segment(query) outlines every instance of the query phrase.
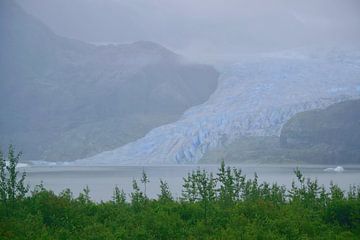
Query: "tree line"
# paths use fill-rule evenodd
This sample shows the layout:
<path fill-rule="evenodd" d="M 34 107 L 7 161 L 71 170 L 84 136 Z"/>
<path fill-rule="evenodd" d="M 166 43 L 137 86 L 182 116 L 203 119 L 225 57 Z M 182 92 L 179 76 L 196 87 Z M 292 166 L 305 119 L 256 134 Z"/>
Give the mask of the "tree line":
<path fill-rule="evenodd" d="M 148 177 L 144 171 L 140 181 L 133 180 L 133 190 L 128 196 L 116 185 L 111 201 L 97 203 L 91 200 L 89 187 L 86 187 L 76 198 L 69 188 L 57 194 L 40 184 L 31 189 L 25 183 L 26 173 L 21 174 L 17 171 L 16 166 L 21 156 L 11 145 L 6 156 L 0 152 L 0 239 L 357 239 L 360 235 L 360 186 L 351 186 L 346 192 L 333 183 L 328 190 L 315 180 L 307 178 L 297 169 L 293 170 L 296 178 L 289 189 L 275 183 L 259 182 L 256 173 L 253 178 L 246 177 L 240 169 L 227 166 L 222 162 L 216 174 L 199 169 L 188 173 L 184 180 L 181 198 L 175 199 L 165 181 L 160 180 L 160 192 L 155 200 L 147 196 L 146 187 L 149 182 Z"/>

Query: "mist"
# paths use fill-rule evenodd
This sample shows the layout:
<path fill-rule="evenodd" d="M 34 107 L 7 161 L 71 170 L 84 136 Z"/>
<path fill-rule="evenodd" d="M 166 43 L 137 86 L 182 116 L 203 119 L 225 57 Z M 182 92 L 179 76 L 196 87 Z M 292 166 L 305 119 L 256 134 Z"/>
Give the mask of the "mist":
<path fill-rule="evenodd" d="M 225 1 L 207 0 L 185 0 L 181 1 L 171 0 L 156 0 L 152 1 L 142 0 L 64 0 L 16 0 L 25 10 L 36 16 L 49 26 L 59 35 L 99 44 L 104 43 L 124 43 L 142 40 L 154 41 L 190 58 L 207 62 L 230 61 L 240 60 L 238 55 L 287 49 L 306 46 L 347 46 L 357 45 L 360 41 L 360 2 L 356 0 L 315 0 L 295 1 L 275 0 L 267 1 L 229 0 Z"/>
<path fill-rule="evenodd" d="M 360 0 L 75 0 L 0 0 L 0 239 L 273 239 L 358 239 L 360 226 Z"/>
<path fill-rule="evenodd" d="M 225 157 L 234 162 L 299 161 L 314 163 L 358 162 L 357 157 L 360 153 L 351 142 L 357 142 L 356 119 L 352 109 L 357 109 L 360 92 L 359 70 L 360 48 L 360 2 L 355 0 L 281 1 L 240 1 L 230 0 L 223 2 L 212 0 L 186 1 L 164 0 L 107 0 L 46 1 L 42 0 L 2 0 L 0 11 L 0 30 L 3 36 L 0 40 L 1 107 L 5 113 L 0 118 L 0 144 L 15 143 L 25 152 L 24 158 L 35 161 L 70 162 L 74 164 L 173 164 L 213 162 Z M 314 118 L 323 119 L 323 125 L 311 125 Z M 324 111 L 318 116 L 311 115 L 312 110 Z M 328 129 L 335 125 L 337 130 Z"/>

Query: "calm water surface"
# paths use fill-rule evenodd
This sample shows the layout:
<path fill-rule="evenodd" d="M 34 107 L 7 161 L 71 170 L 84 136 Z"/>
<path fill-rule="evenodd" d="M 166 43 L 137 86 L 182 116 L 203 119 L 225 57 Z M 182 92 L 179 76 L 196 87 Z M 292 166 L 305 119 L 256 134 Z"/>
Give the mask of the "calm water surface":
<path fill-rule="evenodd" d="M 217 172 L 219 165 L 188 165 L 186 166 L 93 166 L 36 166 L 21 168 L 27 172 L 27 180 L 32 187 L 43 182 L 46 188 L 50 189 L 57 193 L 61 192 L 64 188 L 70 188 L 76 196 L 86 185 L 89 186 L 92 199 L 97 201 L 104 200 L 110 200 L 115 186 L 120 186 L 128 195 L 132 190 L 132 183 L 133 179 L 140 180 L 143 171 L 144 169 L 151 181 L 147 186 L 147 195 L 150 197 L 156 197 L 159 192 L 159 182 L 161 178 L 168 183 L 173 194 L 176 198 L 180 196 L 183 182 L 183 177 L 189 172 L 198 168 L 213 172 Z M 340 173 L 323 171 L 325 168 L 337 166 L 309 165 L 301 165 L 299 167 L 306 177 L 317 178 L 320 183 L 328 187 L 331 181 L 337 184 L 345 190 L 347 190 L 351 184 L 360 185 L 360 165 L 343 166 L 345 171 Z M 241 169 L 246 176 L 253 178 L 255 171 L 259 176 L 259 182 L 266 181 L 272 183 L 276 182 L 281 185 L 291 186 L 291 182 L 295 177 L 293 171 L 297 166 L 283 165 L 232 165 Z"/>

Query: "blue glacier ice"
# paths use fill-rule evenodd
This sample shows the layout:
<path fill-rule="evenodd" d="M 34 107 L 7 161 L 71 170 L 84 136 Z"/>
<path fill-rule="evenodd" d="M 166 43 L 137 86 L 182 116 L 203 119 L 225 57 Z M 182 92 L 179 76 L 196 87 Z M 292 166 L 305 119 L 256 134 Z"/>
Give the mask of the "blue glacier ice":
<path fill-rule="evenodd" d="M 360 74 L 360 55 L 358 51 L 345 52 L 339 51 L 322 52 L 318 54 L 290 51 L 285 52 L 243 57 L 242 60 L 228 67 L 221 75 L 217 89 L 205 103 L 188 109 L 178 121 L 153 129 L 144 137 L 114 150 L 105 152 L 86 159 L 77 160 L 74 164 L 101 164 L 114 165 L 129 164 L 133 165 L 144 164 L 182 164 L 195 163 L 202 157 L 205 152 L 226 142 L 228 143 L 243 136 L 278 136 L 283 124 L 296 113 L 307 110 L 326 107 L 334 103 L 350 99 L 359 98 Z"/>

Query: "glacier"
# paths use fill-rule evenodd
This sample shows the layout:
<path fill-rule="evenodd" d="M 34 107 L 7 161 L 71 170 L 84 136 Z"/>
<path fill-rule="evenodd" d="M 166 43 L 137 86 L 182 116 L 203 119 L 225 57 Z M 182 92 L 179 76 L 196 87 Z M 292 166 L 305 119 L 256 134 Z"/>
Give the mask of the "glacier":
<path fill-rule="evenodd" d="M 287 51 L 275 53 L 260 54 L 252 56 L 244 56 L 240 61 L 227 67 L 220 76 L 218 86 L 216 90 L 205 103 L 198 105 L 187 110 L 178 121 L 153 129 L 142 138 L 116 149 L 98 154 L 89 158 L 76 160 L 73 164 L 90 165 L 130 165 L 163 164 L 189 164 L 196 163 L 209 150 L 244 136 L 279 136 L 282 125 L 295 114 L 302 111 L 326 107 L 334 103 L 346 100 L 360 98 L 360 56 L 359 51 L 344 51 L 332 50 L 317 53 L 302 51 Z"/>

